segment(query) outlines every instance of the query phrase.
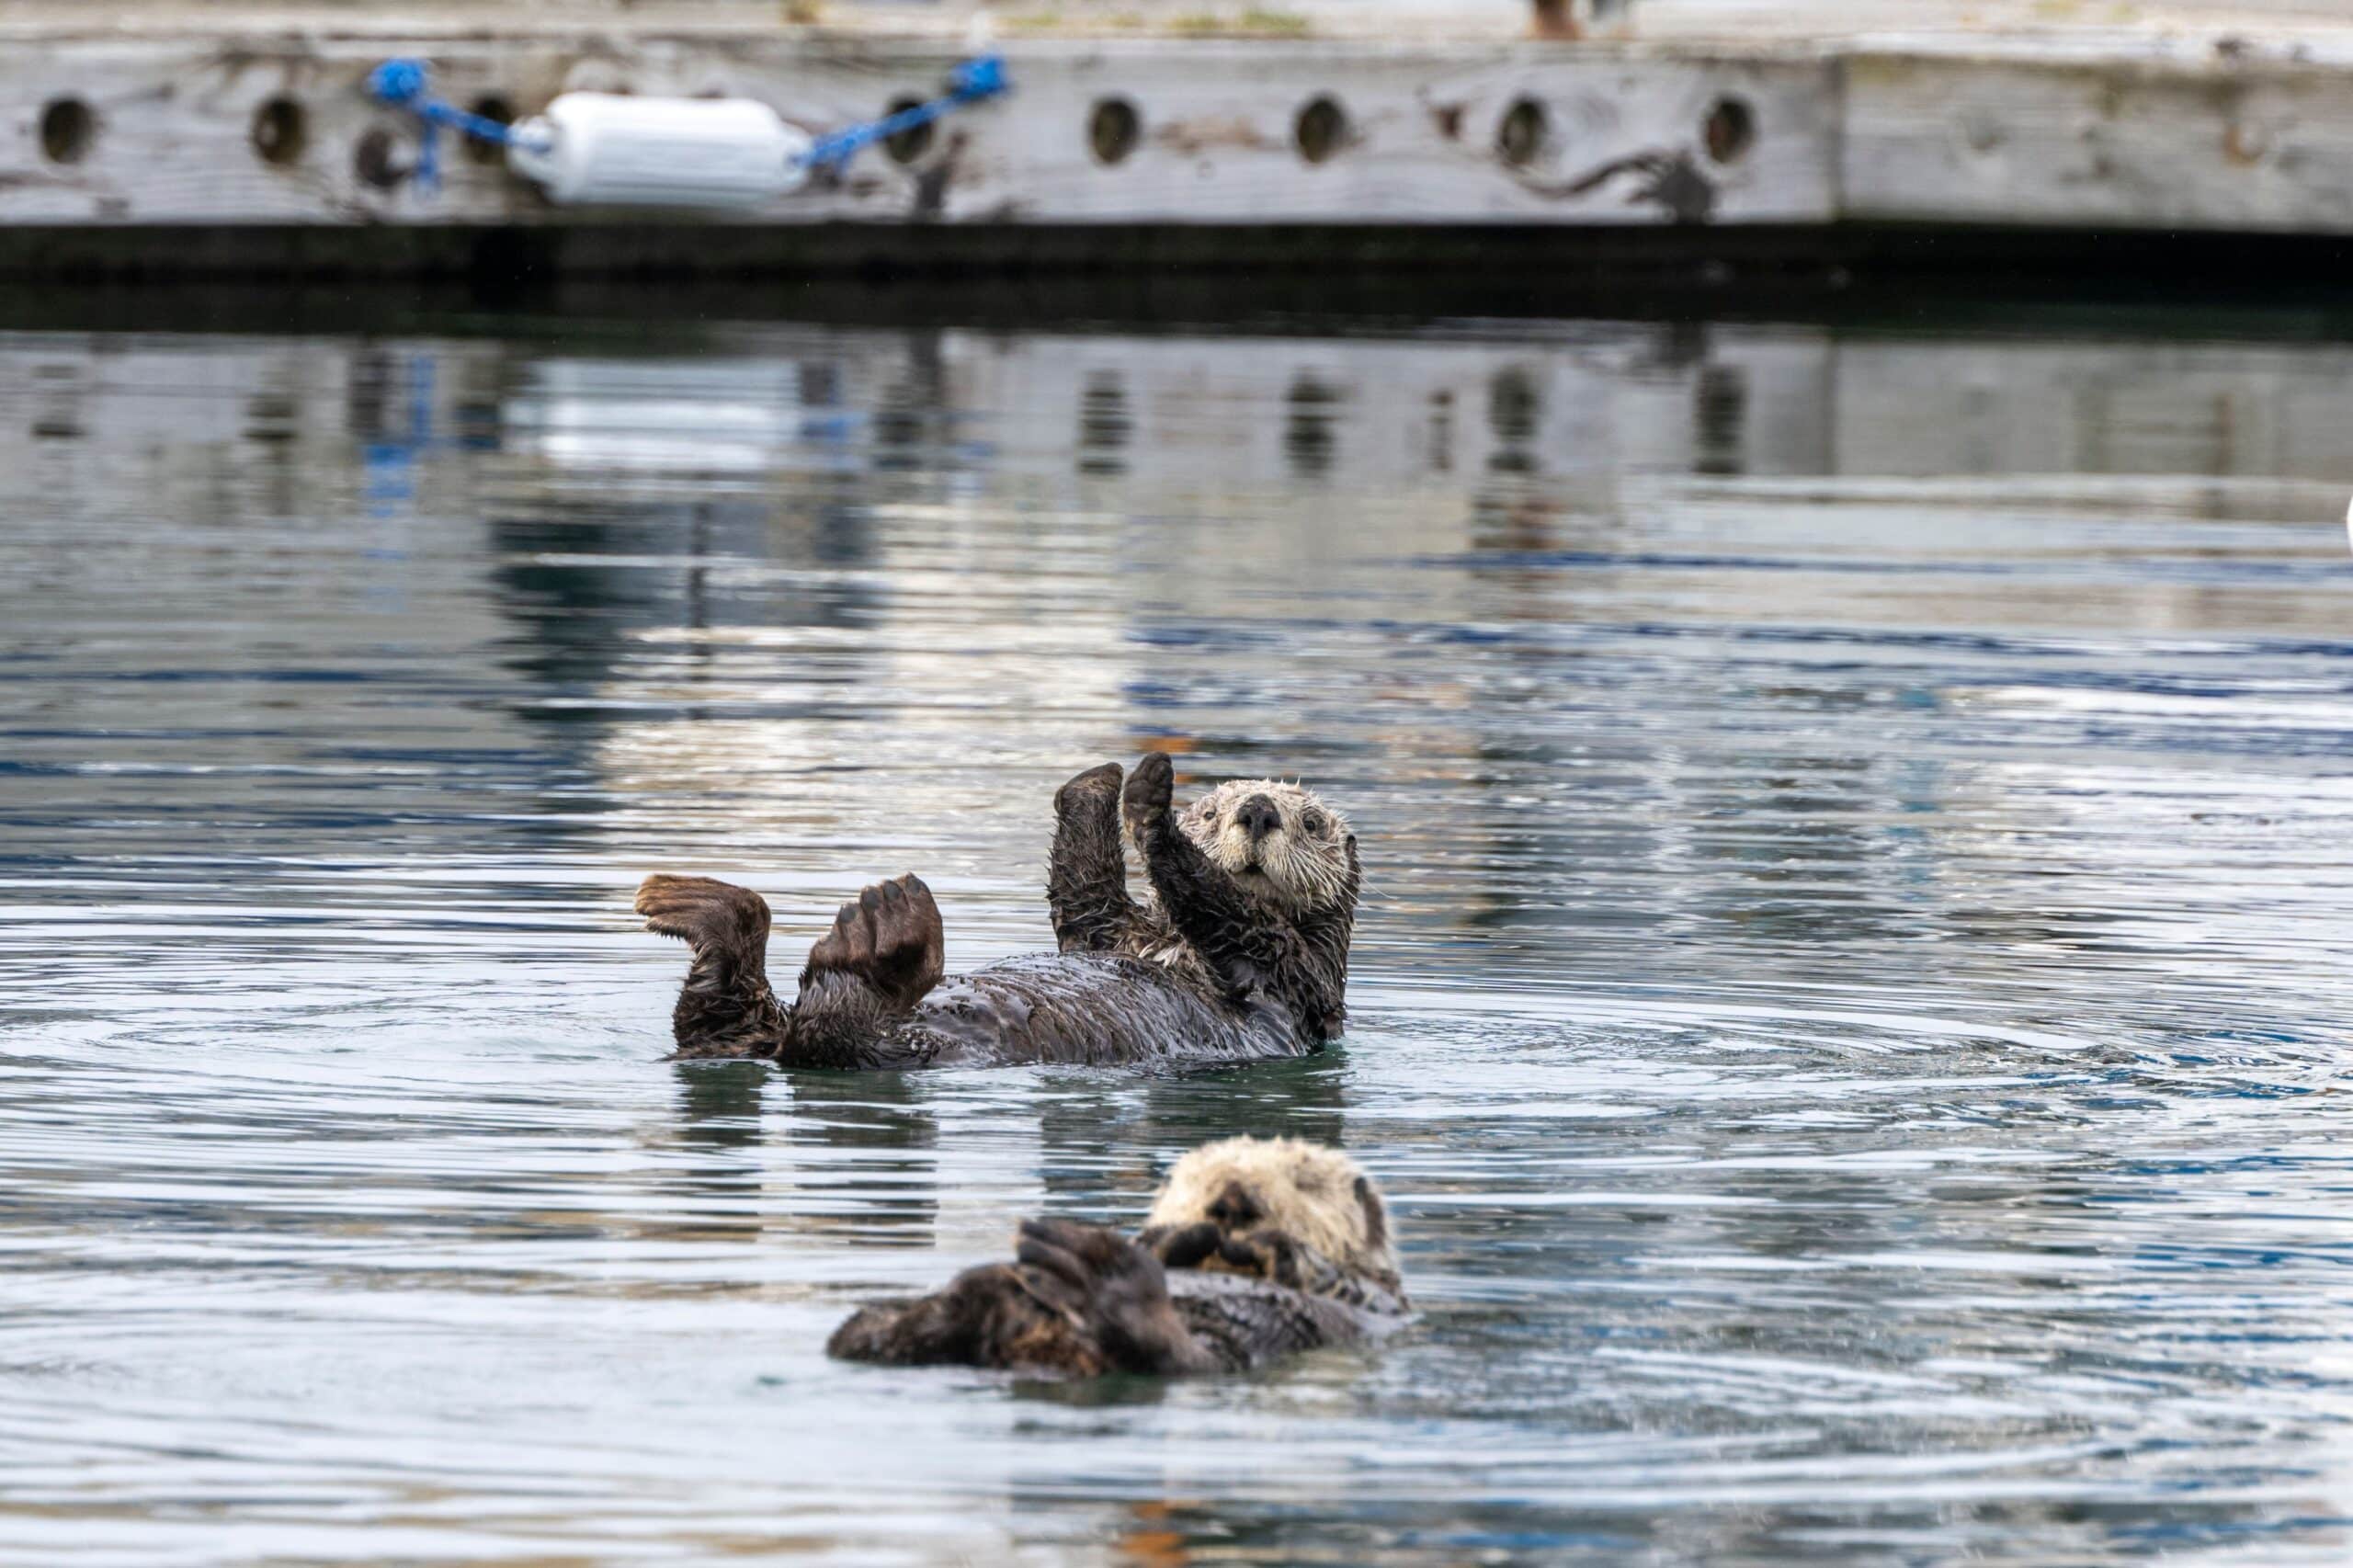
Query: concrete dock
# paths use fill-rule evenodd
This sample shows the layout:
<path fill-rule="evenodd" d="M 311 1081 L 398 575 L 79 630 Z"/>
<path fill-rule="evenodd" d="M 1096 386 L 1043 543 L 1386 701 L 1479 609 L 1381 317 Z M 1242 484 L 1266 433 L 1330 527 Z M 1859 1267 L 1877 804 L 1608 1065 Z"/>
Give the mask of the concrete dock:
<path fill-rule="evenodd" d="M 1574 40 L 1531 40 L 1525 9 L 1402 10 L 1325 2 L 1294 10 L 1017 9 L 746 4 L 498 6 L 62 5 L 19 0 L 0 15 L 0 274 L 49 277 L 274 272 L 776 270 L 999 255 L 1068 261 L 1273 254 L 1224 238 L 1279 231 L 1314 236 L 1267 265 L 1374 264 L 1428 241 L 1472 261 L 1488 247 L 1667 247 L 1677 257 L 1847 256 L 1858 233 L 2024 233 L 2063 250 L 2075 234 L 2353 235 L 2353 17 L 2288 0 L 2228 7 L 2077 8 L 1873 0 L 1825 14 L 1664 0 L 1606 12 Z M 496 159 L 445 142 L 438 187 L 417 180 L 418 123 L 363 91 L 368 71 L 392 55 L 428 60 L 441 97 L 497 119 L 529 115 L 565 90 L 765 100 L 790 123 L 818 132 L 927 97 L 980 38 L 1006 55 L 1015 92 L 858 157 L 842 176 L 726 216 L 554 206 Z"/>

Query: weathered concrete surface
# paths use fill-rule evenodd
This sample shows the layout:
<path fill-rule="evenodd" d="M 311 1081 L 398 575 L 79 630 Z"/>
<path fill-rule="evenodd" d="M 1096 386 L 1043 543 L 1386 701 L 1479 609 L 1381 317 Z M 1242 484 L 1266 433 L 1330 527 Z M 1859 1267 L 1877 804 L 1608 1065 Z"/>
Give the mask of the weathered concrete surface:
<path fill-rule="evenodd" d="M 1534 45 L 1398 49 L 1361 42 L 1024 40 L 1006 45 L 1017 95 L 944 121 L 923 153 L 901 162 L 881 149 L 861 155 L 839 187 L 794 194 L 751 216 L 768 221 L 959 219 L 1040 222 L 1475 222 L 1825 221 L 1834 215 L 1836 74 L 1822 60 L 1767 55 L 1651 57 Z M 523 113 L 566 89 L 625 90 L 645 96 L 750 95 L 813 130 L 844 124 L 933 92 L 961 51 L 934 41 L 763 33 L 498 34 L 466 28 L 443 35 L 270 31 L 55 40 L 0 53 L 0 101 L 13 122 L 0 172 L 0 222 L 546 222 L 564 218 L 497 163 L 451 157 L 441 189 L 427 194 L 406 177 L 415 127 L 359 91 L 366 71 L 391 52 L 428 56 L 441 93 L 461 106 L 494 98 Z M 1706 117 L 1727 97 L 1767 130 L 1719 160 L 1703 148 Z M 1136 115 L 1135 145 L 1119 156 L 1092 135 L 1097 108 L 1117 101 Z M 69 101 L 88 106 L 84 146 L 45 145 L 41 121 Z M 1319 99 L 1340 108 L 1329 145 L 1303 145 L 1302 118 Z M 1524 103 L 1525 146 L 1516 161 L 1499 150 L 1506 119 Z M 266 156 L 256 142 L 269 114 L 298 117 Z"/>
<path fill-rule="evenodd" d="M 725 31 L 806 25 L 869 36 L 967 38 L 978 23 L 1003 36 L 1205 36 L 1360 38 L 1393 41 L 1493 42 L 1531 36 L 1532 10 L 1518 0 L 9 0 L 5 17 L 11 25 L 77 32 L 144 30 L 161 26 L 267 21 L 301 28 L 369 28 L 388 35 L 410 27 L 593 28 L 613 33 L 691 29 Z M 2353 35 L 2353 14 L 2338 0 L 1573 0 L 1568 8 L 1589 37 L 1663 41 L 1869 43 L 1886 37 L 2059 48 L 2088 42 L 2106 49 L 2179 42 L 2201 46 L 2220 38 L 2322 48 Z"/>
<path fill-rule="evenodd" d="M 968 46 L 969 10 L 875 5 L 842 11 L 745 4 L 561 4 L 533 8 L 20 4 L 0 14 L 0 269 L 21 270 L 61 233 L 92 230 L 524 229 L 581 224 L 662 236 L 688 259 L 710 227 L 965 223 L 1019 229 L 1286 225 L 1420 228 L 1760 227 L 1781 231 L 1898 223 L 2353 234 L 2353 19 L 2303 15 L 2294 0 L 2226 11 L 2177 6 L 2104 12 L 2097 29 L 2024 26 L 2050 6 L 1975 7 L 1976 24 L 1824 39 L 1803 7 L 1779 16 L 1725 1 L 1637 7 L 1641 35 L 1566 43 L 1415 38 L 1449 7 L 1407 5 L 1386 39 L 1364 36 L 1379 7 L 1234 11 L 991 10 L 1017 94 L 945 122 L 922 148 L 863 153 L 844 180 L 725 218 L 554 209 L 497 163 L 452 152 L 438 191 L 413 179 L 416 127 L 360 91 L 366 71 L 396 52 L 430 59 L 439 94 L 461 105 L 526 114 L 565 89 L 757 97 L 810 129 L 831 128 L 930 93 Z M 1929 0 L 1867 0 L 1858 15 L 1893 24 L 1931 16 Z M 1487 8 L 1458 31 L 1496 28 Z"/>

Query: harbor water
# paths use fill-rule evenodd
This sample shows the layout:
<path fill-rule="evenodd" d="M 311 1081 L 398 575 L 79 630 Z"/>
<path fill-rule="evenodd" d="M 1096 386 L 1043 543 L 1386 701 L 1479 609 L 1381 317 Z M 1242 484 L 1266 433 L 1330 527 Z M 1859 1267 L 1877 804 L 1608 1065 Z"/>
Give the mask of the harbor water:
<path fill-rule="evenodd" d="M 460 315 L 381 331 L 5 331 L 0 356 L 0 1562 L 679 1563 L 821 1554 L 852 1563 L 2326 1563 L 2353 1551 L 2353 341 L 2183 313 L 2013 326 L 1483 319 L 1040 328 Z M 1354 819 L 1368 868 L 1345 1040 L 1315 1058 L 1195 1075 L 1037 1069 L 851 1076 L 664 1060 L 682 949 L 637 928 L 629 896 L 652 869 L 725 875 L 769 899 L 779 979 L 858 885 L 912 869 L 938 892 L 953 969 L 1050 945 L 1042 888 L 1051 790 L 1073 772 L 1157 747 L 1177 755 L 1180 794 L 1228 777 L 1303 778 Z M 1233 1132 L 1293 1133 L 1346 1146 L 1390 1192 L 1419 1319 L 1394 1343 L 1225 1380 L 1085 1385 L 829 1363 L 821 1345 L 851 1307 L 1002 1256 L 1026 1214 L 1133 1223 L 1176 1153 Z"/>

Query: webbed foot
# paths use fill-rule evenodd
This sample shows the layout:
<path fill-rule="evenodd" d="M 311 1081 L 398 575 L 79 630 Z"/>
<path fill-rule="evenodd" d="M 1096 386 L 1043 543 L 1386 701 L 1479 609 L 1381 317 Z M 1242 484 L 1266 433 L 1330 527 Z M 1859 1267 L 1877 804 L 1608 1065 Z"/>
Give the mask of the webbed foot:
<path fill-rule="evenodd" d="M 765 975 L 765 951 L 771 923 L 767 903 L 753 891 L 706 877 L 655 874 L 642 881 L 633 905 L 652 931 L 686 941 L 692 953 L 690 968 L 673 1016 L 674 1040 L 680 1054 L 733 1056 L 772 1053 L 782 1032 L 782 1015 Z"/>
<path fill-rule="evenodd" d="M 1054 807 L 1058 819 L 1067 819 L 1092 807 L 1098 808 L 1107 803 L 1116 804 L 1120 798 L 1123 776 L 1122 767 L 1115 761 L 1085 770 L 1063 783 L 1054 794 Z"/>
<path fill-rule="evenodd" d="M 1084 771 L 1063 784 L 1054 795 L 1055 828 L 1047 890 L 1050 914 L 1061 951 L 1117 951 L 1131 929 L 1136 912 L 1125 890 L 1125 865 L 1120 833 L 1120 795 L 1123 770 L 1115 762 Z"/>
<path fill-rule="evenodd" d="M 706 877 L 657 874 L 643 879 L 634 901 L 634 912 L 644 917 L 649 930 L 685 940 L 695 949 L 716 944 L 739 954 L 760 952 L 769 930 L 769 910 L 764 899 L 750 890 Z"/>
<path fill-rule="evenodd" d="M 1157 1375 L 1212 1369 L 1215 1358 L 1196 1340 L 1174 1309 L 1160 1262 L 1142 1248 L 1104 1227 L 1063 1220 L 1032 1219 L 1022 1222 L 1017 1256 L 1026 1277 L 1043 1298 L 1068 1313 L 1094 1338 L 1112 1369 Z"/>

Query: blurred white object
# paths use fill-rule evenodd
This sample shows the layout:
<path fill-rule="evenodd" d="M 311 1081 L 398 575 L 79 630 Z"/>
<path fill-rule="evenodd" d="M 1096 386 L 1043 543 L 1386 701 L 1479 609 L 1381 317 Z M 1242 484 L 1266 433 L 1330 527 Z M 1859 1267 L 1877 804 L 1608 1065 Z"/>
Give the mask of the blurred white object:
<path fill-rule="evenodd" d="M 568 357 L 540 359 L 501 404 L 507 450 L 537 458 L 558 471 L 710 476 L 760 474 L 780 466 L 801 437 L 811 413 L 801 402 L 797 366 L 787 360 L 758 358 L 697 360 Z"/>
<path fill-rule="evenodd" d="M 543 114 L 517 126 L 506 150 L 509 168 L 536 182 L 554 202 L 701 208 L 755 207 L 798 189 L 807 179 L 812 138 L 786 123 L 766 105 L 750 99 L 676 99 L 574 92 L 555 97 Z"/>

